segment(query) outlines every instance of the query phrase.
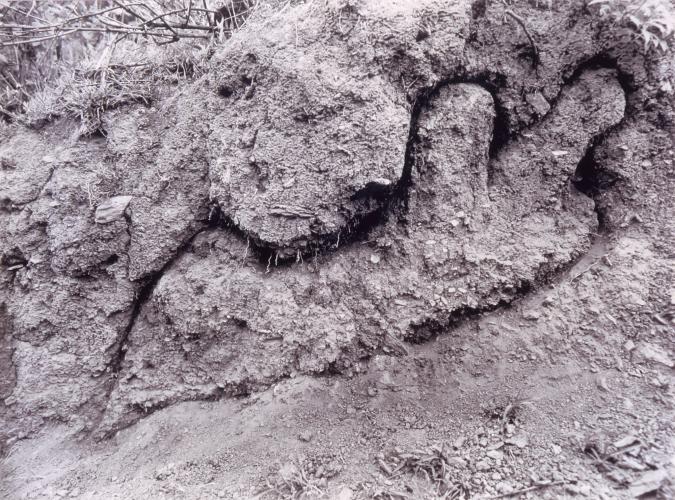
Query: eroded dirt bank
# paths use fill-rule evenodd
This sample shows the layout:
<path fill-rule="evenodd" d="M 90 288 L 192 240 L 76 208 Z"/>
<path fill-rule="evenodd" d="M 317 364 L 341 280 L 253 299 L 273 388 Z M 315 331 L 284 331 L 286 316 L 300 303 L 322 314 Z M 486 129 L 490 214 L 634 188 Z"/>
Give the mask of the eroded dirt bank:
<path fill-rule="evenodd" d="M 499 5 L 435 2 L 364 2 L 291 5 L 270 19 L 254 20 L 213 55 L 208 73 L 191 84 L 168 90 L 150 106 L 129 105 L 105 113 L 99 136 L 79 137 L 77 124 L 60 119 L 36 131 L 13 126 L 4 131 L 0 148 L 0 241 L 2 256 L 0 304 L 0 431 L 4 449 L 56 424 L 80 436 L 108 437 L 153 412 L 180 402 L 245 396 L 297 375 L 349 375 L 389 361 L 406 366 L 429 346 L 415 347 L 445 334 L 444 345 L 468 344 L 459 334 L 481 315 L 499 317 L 500 310 L 562 280 L 602 235 L 610 253 L 637 244 L 644 274 L 607 259 L 616 276 L 611 283 L 588 283 L 588 297 L 612 293 L 611 340 L 600 348 L 609 361 L 595 365 L 609 371 L 627 339 L 642 340 L 672 360 L 673 137 L 672 70 L 667 60 L 647 62 L 637 48 L 614 44 L 581 5 L 566 2 L 551 9 L 520 1 L 508 8 L 526 21 L 538 44 L 536 61 L 526 36 Z M 565 311 L 539 303 L 528 319 L 542 326 L 523 334 L 530 352 L 572 322 L 559 345 L 568 348 L 590 306 L 570 293 Z M 480 362 L 486 363 L 492 337 L 482 336 Z M 558 317 L 560 325 L 543 324 L 541 308 Z M 425 374 L 436 392 L 444 387 L 430 374 Z M 581 350 L 582 365 L 597 355 Z M 538 376 L 525 368 L 520 377 Z"/>
<path fill-rule="evenodd" d="M 629 227 L 619 239 L 600 241 L 554 285 L 532 293 L 512 307 L 467 320 L 428 343 L 410 346 L 407 356 L 394 357 L 382 354 L 355 364 L 345 376 L 311 377 L 297 375 L 249 398 L 181 403 L 157 412 L 102 442 L 63 440 L 71 430 L 59 424 L 49 425 L 37 438 L 18 441 L 3 464 L 2 494 L 9 498 L 55 498 L 57 494 L 79 498 L 255 498 L 290 498 L 293 484 L 309 498 L 437 498 L 448 490 L 459 498 L 482 498 L 548 484 L 518 497 L 536 499 L 633 499 L 640 491 L 661 486 L 659 499 L 673 496 L 667 484 L 673 449 L 672 347 L 669 328 L 652 319 L 658 308 L 650 298 L 672 278 L 672 262 L 646 241 L 663 222 L 654 220 Z M 380 463 L 393 470 L 401 464 L 393 460 L 403 455 L 431 457 L 442 445 L 446 459 L 448 484 L 440 484 L 405 469 L 391 477 Z"/>

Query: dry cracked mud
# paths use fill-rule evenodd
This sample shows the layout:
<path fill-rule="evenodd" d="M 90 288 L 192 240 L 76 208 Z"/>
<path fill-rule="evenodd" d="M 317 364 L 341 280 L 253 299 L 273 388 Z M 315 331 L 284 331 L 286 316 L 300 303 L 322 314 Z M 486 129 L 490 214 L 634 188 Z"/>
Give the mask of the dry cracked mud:
<path fill-rule="evenodd" d="M 79 137 L 77 124 L 63 118 L 36 130 L 10 126 L 0 141 L 0 398 L 0 436 L 5 450 L 57 423 L 84 436 L 106 439 L 156 411 L 187 401 L 222 401 L 290 384 L 301 375 L 339 376 L 378 370 L 391 359 L 405 367 L 438 338 L 490 315 L 509 314 L 512 306 L 565 281 L 576 263 L 592 254 L 598 242 L 621 238 L 638 222 L 649 218 L 655 257 L 643 279 L 667 281 L 668 242 L 672 243 L 673 126 L 672 95 L 653 82 L 673 79 L 673 62 L 648 65 L 637 51 L 607 45 L 599 26 L 574 2 L 549 9 L 519 1 L 509 8 L 530 20 L 540 39 L 538 65 L 533 63 L 526 36 L 504 15 L 505 6 L 490 4 L 486 11 L 470 3 L 360 1 L 293 4 L 268 19 L 254 19 L 213 54 L 206 75 L 189 84 L 163 90 L 162 98 L 148 105 L 128 105 L 104 113 L 100 135 Z M 668 302 L 668 290 L 648 281 L 654 305 Z M 558 320 L 574 317 L 573 293 Z M 672 338 L 661 347 L 672 351 Z"/>

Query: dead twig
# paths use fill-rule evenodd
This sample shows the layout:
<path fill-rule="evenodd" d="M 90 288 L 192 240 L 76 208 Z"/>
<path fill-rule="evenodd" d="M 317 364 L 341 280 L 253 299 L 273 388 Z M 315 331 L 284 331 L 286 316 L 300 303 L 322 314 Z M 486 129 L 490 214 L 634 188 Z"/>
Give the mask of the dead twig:
<path fill-rule="evenodd" d="M 532 486 L 510 492 L 492 496 L 486 497 L 486 500 L 493 500 L 512 497 L 516 496 L 541 489 L 551 487 L 558 486 L 570 483 L 570 481 L 554 481 L 556 482 L 542 483 L 538 483 Z"/>
<path fill-rule="evenodd" d="M 540 62 L 539 50 L 523 19 L 519 16 L 509 9 L 505 10 L 505 15 L 509 16 L 519 24 L 523 30 L 529 40 L 532 51 L 532 67 L 536 69 Z"/>
<path fill-rule="evenodd" d="M 119 0 L 113 0 L 113 6 L 103 9 L 70 17 L 56 23 L 29 16 L 38 22 L 32 24 L 20 23 L 0 23 L 0 36 L 4 37 L 0 42 L 0 47 L 33 44 L 64 37 L 80 32 L 94 32 L 119 34 L 124 38 L 130 35 L 140 35 L 144 37 L 158 38 L 155 42 L 160 45 L 186 38 L 208 38 L 216 28 L 211 19 L 219 12 L 208 9 L 205 2 L 204 8 L 196 7 L 191 0 L 186 7 L 161 12 L 157 12 L 145 2 L 125 3 Z M 236 26 L 240 25 L 239 18 L 248 14 L 248 10 L 242 13 L 233 12 L 231 18 L 225 19 Z M 128 14 L 136 22 L 122 21 L 112 16 L 122 13 Z M 18 10 L 17 11 L 28 19 L 29 14 Z"/>
<path fill-rule="evenodd" d="M 591 264 L 581 271 L 575 275 L 570 279 L 569 283 L 572 283 L 578 279 L 583 275 L 597 266 L 597 264 L 601 262 L 602 258 L 603 257 L 600 257 L 592 262 Z"/>

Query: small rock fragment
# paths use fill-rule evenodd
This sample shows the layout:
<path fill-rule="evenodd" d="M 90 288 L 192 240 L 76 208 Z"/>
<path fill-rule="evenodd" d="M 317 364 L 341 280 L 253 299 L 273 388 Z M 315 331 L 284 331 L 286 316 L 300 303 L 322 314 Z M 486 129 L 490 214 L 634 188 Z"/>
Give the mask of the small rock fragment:
<path fill-rule="evenodd" d="M 626 469 L 638 471 L 643 471 L 647 469 L 646 465 L 645 465 L 634 458 L 625 456 L 617 463 L 619 467 Z"/>
<path fill-rule="evenodd" d="M 571 483 L 565 486 L 565 490 L 572 495 L 589 496 L 592 491 L 590 485 L 583 483 L 579 483 L 575 484 Z"/>
<path fill-rule="evenodd" d="M 133 196 L 116 196 L 107 199 L 98 205 L 95 214 L 95 222 L 99 224 L 104 224 L 112 222 L 123 217 L 123 215 Z"/>
<path fill-rule="evenodd" d="M 510 493 L 515 490 L 513 488 L 510 484 L 502 481 L 498 483 L 497 482 L 496 487 L 497 491 L 502 494 L 506 494 Z"/>
<path fill-rule="evenodd" d="M 528 444 L 528 439 L 526 435 L 524 434 L 519 434 L 515 436 L 504 441 L 507 444 L 513 445 L 521 449 L 526 447 Z"/>
<path fill-rule="evenodd" d="M 337 493 L 336 500 L 352 500 L 354 497 L 354 493 L 352 489 L 347 486 L 345 486 Z"/>
<path fill-rule="evenodd" d="M 304 442 L 310 442 L 313 438 L 314 437 L 312 432 L 310 431 L 304 431 L 299 435 L 299 439 Z"/>
<path fill-rule="evenodd" d="M 541 314 L 538 311 L 534 310 L 528 310 L 523 313 L 524 320 L 525 319 L 531 321 L 537 321 L 541 318 Z"/>
<path fill-rule="evenodd" d="M 651 492 L 658 490 L 667 478 L 668 475 L 665 469 L 658 469 L 656 470 L 651 470 L 645 473 L 631 484 L 628 489 L 631 498 L 636 498 Z"/>
<path fill-rule="evenodd" d="M 465 468 L 467 464 L 465 460 L 459 457 L 448 457 L 447 460 L 447 464 L 455 466 L 459 468 Z"/>
<path fill-rule="evenodd" d="M 671 358 L 661 349 L 659 347 L 645 342 L 640 344 L 637 348 L 634 354 L 634 360 L 638 362 L 651 361 L 662 364 L 670 368 L 674 368 L 675 364 Z"/>
<path fill-rule="evenodd" d="M 482 472 L 484 472 L 490 470 L 491 466 L 489 462 L 485 460 L 481 460 L 476 463 L 476 470 Z"/>
<path fill-rule="evenodd" d="M 299 473 L 298 469 L 296 465 L 291 462 L 286 462 L 288 463 L 283 464 L 278 471 L 278 475 L 285 480 L 289 481 Z"/>
<path fill-rule="evenodd" d="M 613 446 L 619 449 L 619 448 L 623 448 L 631 445 L 637 441 L 638 441 L 638 439 L 635 435 L 631 434 L 628 435 L 618 440 L 613 443 Z"/>
<path fill-rule="evenodd" d="M 548 113 L 550 109 L 550 105 L 543 95 L 538 91 L 531 93 L 526 95 L 526 101 L 534 110 L 541 118 Z"/>
<path fill-rule="evenodd" d="M 628 482 L 627 477 L 627 475 L 622 471 L 618 469 L 613 469 L 615 470 L 612 470 L 607 473 L 607 477 L 613 481 L 619 484 L 624 484 Z"/>

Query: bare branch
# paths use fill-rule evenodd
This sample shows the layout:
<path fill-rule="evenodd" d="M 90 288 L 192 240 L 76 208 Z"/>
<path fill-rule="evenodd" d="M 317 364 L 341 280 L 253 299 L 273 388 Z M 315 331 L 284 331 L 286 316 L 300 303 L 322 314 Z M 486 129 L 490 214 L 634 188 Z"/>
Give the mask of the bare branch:
<path fill-rule="evenodd" d="M 191 0 L 186 8 L 176 9 L 157 14 L 150 6 L 143 2 L 125 3 L 119 0 L 113 0 L 114 6 L 104 9 L 74 16 L 57 23 L 49 23 L 39 18 L 40 23 L 33 24 L 0 24 L 0 36 L 8 37 L 0 41 L 0 47 L 38 43 L 71 35 L 78 32 L 93 32 L 122 34 L 124 38 L 130 35 L 140 35 L 146 37 L 159 38 L 156 43 L 161 44 L 170 43 L 185 38 L 208 38 L 207 34 L 189 33 L 193 31 L 211 32 L 215 29 L 211 24 L 211 15 L 217 12 L 208 9 L 195 7 Z M 124 11 L 139 22 L 136 24 L 129 24 L 109 16 L 111 13 Z M 207 25 L 189 21 L 194 18 L 194 13 L 201 13 L 206 20 Z M 172 16 L 177 16 L 186 14 L 183 22 L 173 22 L 168 19 Z M 140 14 L 136 8 L 143 9 L 151 13 L 151 17 Z M 14 8 L 24 17 L 30 14 Z"/>
<path fill-rule="evenodd" d="M 523 19 L 512 11 L 507 9 L 504 13 L 513 19 L 521 26 L 529 41 L 532 49 L 532 64 L 533 68 L 537 68 L 540 61 L 538 48 Z"/>

